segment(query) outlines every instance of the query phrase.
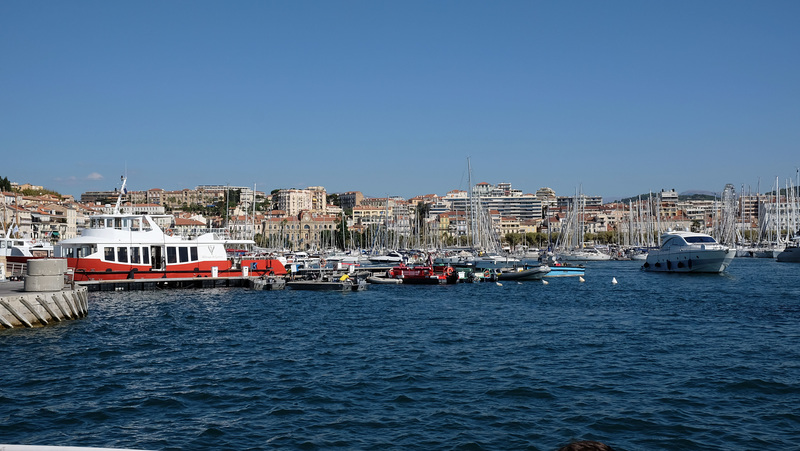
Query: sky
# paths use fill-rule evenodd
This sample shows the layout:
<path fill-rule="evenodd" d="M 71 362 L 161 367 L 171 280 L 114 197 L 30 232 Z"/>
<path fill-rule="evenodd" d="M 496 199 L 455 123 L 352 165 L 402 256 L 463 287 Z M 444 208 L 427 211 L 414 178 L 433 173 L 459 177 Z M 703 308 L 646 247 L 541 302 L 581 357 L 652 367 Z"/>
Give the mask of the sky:
<path fill-rule="evenodd" d="M 799 1 L 536 1 L 407 0 L 331 1 L 163 1 L 5 0 L 0 3 L 0 177 L 78 196 L 85 191 L 114 190 L 125 173 L 129 190 L 193 188 L 207 183 L 254 187 L 261 191 L 323 185 L 329 193 L 359 191 L 370 197 L 412 196 L 468 189 L 470 182 L 507 183 L 527 193 L 547 186 L 568 197 L 577 191 L 610 199 L 666 189 L 721 192 L 727 183 L 754 193 L 796 177 L 800 161 L 800 13 Z"/>

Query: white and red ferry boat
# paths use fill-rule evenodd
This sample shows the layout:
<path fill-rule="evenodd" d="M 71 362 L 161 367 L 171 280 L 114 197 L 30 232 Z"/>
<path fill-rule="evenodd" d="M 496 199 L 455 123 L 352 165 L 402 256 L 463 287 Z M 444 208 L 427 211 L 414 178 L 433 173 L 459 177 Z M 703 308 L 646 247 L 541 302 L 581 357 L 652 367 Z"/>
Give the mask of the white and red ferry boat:
<path fill-rule="evenodd" d="M 253 240 L 232 240 L 210 232 L 191 239 L 169 235 L 156 222 L 153 215 L 112 213 L 90 217 L 91 226 L 78 237 L 61 241 L 55 247 L 55 257 L 67 258 L 67 267 L 74 271 L 74 281 L 209 277 L 231 277 L 273 275 L 285 275 L 287 271 L 281 261 L 268 254 L 255 252 Z"/>
<path fill-rule="evenodd" d="M 286 275 L 287 271 L 281 261 L 270 254 L 255 251 L 255 242 L 251 240 L 233 240 L 213 232 L 206 233 L 190 239 L 166 232 L 158 225 L 156 218 L 164 215 L 134 214 L 120 213 L 120 199 L 118 198 L 114 213 L 97 215 L 90 218 L 90 228 L 84 230 L 79 237 L 63 240 L 55 246 L 55 257 L 67 258 L 67 265 L 74 273 L 74 281 L 177 278 L 263 276 L 270 275 Z"/>

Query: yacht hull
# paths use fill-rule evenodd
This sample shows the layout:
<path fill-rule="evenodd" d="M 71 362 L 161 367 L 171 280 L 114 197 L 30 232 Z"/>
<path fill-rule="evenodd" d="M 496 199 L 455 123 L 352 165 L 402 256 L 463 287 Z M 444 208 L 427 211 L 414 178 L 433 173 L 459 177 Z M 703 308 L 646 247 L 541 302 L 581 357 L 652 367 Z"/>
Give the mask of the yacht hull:
<path fill-rule="evenodd" d="M 800 262 L 800 247 L 787 247 L 784 251 L 779 253 L 776 257 L 777 262 Z"/>
<path fill-rule="evenodd" d="M 693 250 L 664 252 L 660 251 L 651 251 L 648 256 L 642 268 L 647 271 L 662 272 L 705 273 L 716 273 L 723 272 L 730 264 L 734 258 L 736 253 L 735 249 L 720 249 L 716 250 Z"/>

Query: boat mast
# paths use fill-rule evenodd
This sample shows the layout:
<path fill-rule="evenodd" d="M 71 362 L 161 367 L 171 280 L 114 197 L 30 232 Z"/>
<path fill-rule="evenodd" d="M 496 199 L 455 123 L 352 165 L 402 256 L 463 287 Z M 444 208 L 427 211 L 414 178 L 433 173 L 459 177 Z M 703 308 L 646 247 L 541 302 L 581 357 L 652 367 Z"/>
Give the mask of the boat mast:
<path fill-rule="evenodd" d="M 469 236 L 471 240 L 471 245 L 474 249 L 476 245 L 475 234 L 475 223 L 473 204 L 473 188 L 471 180 L 471 167 L 470 160 L 469 156 L 467 160 L 468 166 L 468 205 L 467 209 L 468 221 L 468 225 L 467 236 Z"/>

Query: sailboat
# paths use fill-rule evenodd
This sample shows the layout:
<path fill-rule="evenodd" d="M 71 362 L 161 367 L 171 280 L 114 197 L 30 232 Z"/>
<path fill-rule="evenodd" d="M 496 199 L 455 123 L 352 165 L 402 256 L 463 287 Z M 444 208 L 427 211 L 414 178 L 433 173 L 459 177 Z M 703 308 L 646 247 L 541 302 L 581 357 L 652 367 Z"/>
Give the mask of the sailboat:
<path fill-rule="evenodd" d="M 567 214 L 567 225 L 561 229 L 565 232 L 561 236 L 557 245 L 556 258 L 561 261 L 568 262 L 605 261 L 613 259 L 610 255 L 601 252 L 593 247 L 586 247 L 583 239 L 584 231 L 584 219 L 585 213 L 583 207 L 585 203 L 583 195 L 579 197 L 577 189 L 572 205 L 572 209 Z"/>

